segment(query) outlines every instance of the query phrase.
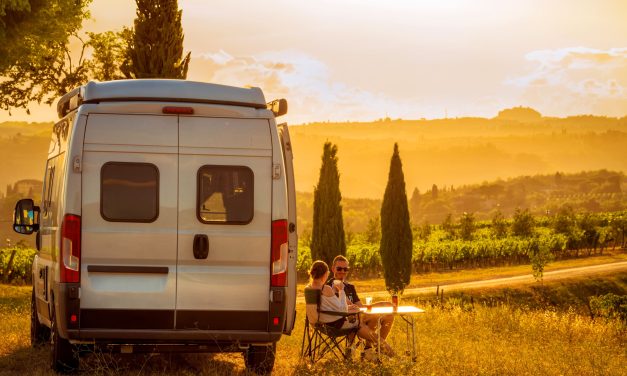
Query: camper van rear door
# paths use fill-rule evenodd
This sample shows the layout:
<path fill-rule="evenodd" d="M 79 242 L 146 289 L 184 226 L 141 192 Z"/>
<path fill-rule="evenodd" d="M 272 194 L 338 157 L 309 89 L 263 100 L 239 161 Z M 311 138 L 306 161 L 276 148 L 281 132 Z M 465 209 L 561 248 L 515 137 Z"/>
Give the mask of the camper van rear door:
<path fill-rule="evenodd" d="M 268 289 L 270 285 L 271 212 L 272 176 L 272 146 L 268 119 L 244 119 L 179 116 L 179 214 L 176 311 L 176 329 L 243 330 L 266 331 L 268 326 Z M 199 259 L 194 256 L 194 238 L 205 234 L 210 248 L 207 257 Z"/>
<path fill-rule="evenodd" d="M 81 328 L 108 329 L 134 328 L 149 329 L 174 329 L 176 283 L 177 229 L 178 122 L 176 116 L 133 114 L 90 114 L 86 126 L 82 163 L 81 270 Z"/>

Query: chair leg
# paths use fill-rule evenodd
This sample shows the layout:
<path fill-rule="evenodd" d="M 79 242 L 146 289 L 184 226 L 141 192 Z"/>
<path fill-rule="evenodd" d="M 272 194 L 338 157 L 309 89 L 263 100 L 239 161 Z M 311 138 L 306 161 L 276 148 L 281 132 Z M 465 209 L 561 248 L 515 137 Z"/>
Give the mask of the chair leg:
<path fill-rule="evenodd" d="M 352 347 L 355 342 L 356 334 L 352 334 L 338 337 L 332 336 L 308 325 L 303 332 L 303 340 L 301 344 L 301 357 L 307 357 L 313 363 L 322 359 L 330 353 L 338 360 L 347 361 L 352 358 Z"/>

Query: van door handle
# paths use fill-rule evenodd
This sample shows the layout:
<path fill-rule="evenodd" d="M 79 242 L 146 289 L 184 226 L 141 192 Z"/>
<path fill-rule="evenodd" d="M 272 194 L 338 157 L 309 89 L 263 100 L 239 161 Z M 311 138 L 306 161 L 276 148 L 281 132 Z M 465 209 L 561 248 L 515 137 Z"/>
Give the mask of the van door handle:
<path fill-rule="evenodd" d="M 193 247 L 193 251 L 195 259 L 205 259 L 208 257 L 209 249 L 209 240 L 207 235 L 203 234 L 197 234 L 194 236 Z"/>

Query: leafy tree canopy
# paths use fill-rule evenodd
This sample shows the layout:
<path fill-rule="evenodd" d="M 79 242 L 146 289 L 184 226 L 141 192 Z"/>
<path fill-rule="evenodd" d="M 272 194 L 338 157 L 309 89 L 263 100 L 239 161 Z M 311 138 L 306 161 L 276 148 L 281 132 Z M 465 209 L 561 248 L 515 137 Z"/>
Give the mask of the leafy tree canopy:
<path fill-rule="evenodd" d="M 83 20 L 89 17 L 87 8 L 91 0 L 0 0 L 0 78 L 0 109 L 7 110 L 18 107 L 27 108 L 31 101 L 51 103 L 55 97 L 82 83 L 87 68 L 80 65 L 74 56 L 71 56 L 67 47 L 68 39 L 80 29 Z M 79 55 L 78 60 L 83 58 Z"/>

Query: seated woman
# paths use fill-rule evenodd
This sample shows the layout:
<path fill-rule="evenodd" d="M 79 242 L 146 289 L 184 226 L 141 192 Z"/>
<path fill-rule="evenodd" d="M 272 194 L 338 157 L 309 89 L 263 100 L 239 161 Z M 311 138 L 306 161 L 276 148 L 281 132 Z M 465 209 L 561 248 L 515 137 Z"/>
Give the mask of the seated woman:
<path fill-rule="evenodd" d="M 329 311 L 349 313 L 359 313 L 359 307 L 351 303 L 346 297 L 341 281 L 334 283 L 333 287 L 326 285 L 329 275 L 329 267 L 324 261 L 318 260 L 313 263 L 309 273 L 310 275 L 310 283 L 306 288 L 321 290 L 320 313 L 317 312 L 318 307 L 308 304 L 306 308 L 309 321 L 313 324 L 320 322 L 338 329 L 358 328 L 357 335 L 366 341 L 366 350 L 377 343 L 377 334 L 366 325 L 357 320 L 350 320 L 346 317 L 340 317 L 322 312 Z M 388 343 L 382 342 L 382 350 L 389 354 L 393 353 Z"/>

